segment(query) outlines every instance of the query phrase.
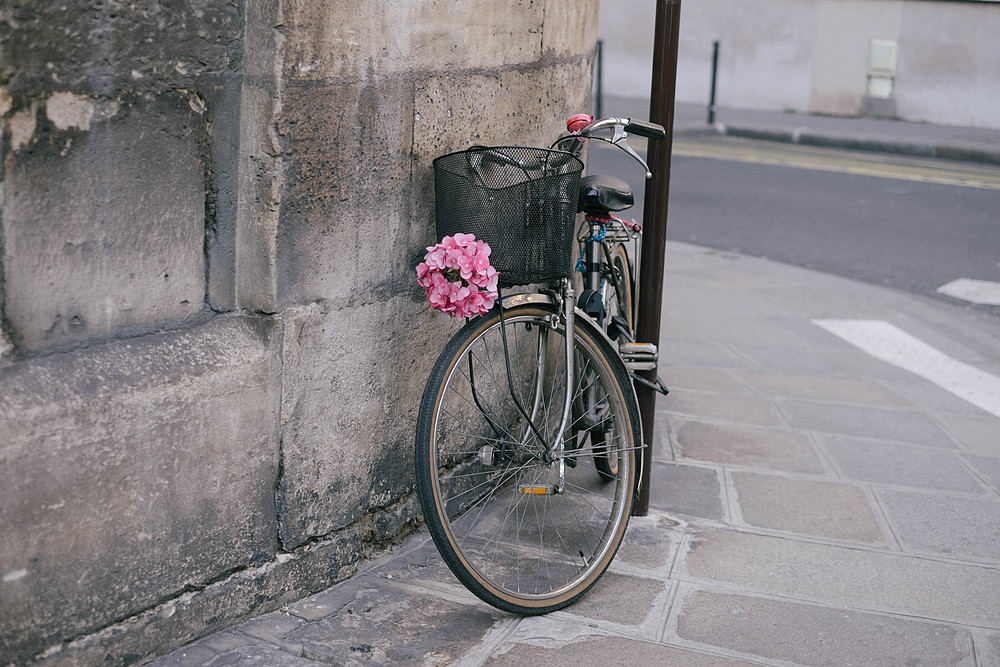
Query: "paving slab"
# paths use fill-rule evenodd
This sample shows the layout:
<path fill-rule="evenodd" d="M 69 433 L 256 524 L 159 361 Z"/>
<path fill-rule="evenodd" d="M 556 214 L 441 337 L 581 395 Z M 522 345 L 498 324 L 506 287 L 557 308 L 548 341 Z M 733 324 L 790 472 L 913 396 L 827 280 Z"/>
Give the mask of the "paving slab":
<path fill-rule="evenodd" d="M 235 629 L 232 629 L 219 632 L 197 641 L 188 647 L 198 646 L 202 646 L 211 650 L 217 654 L 223 653 L 241 647 L 261 644 L 262 641 L 251 637 L 242 633 Z"/>
<path fill-rule="evenodd" d="M 940 387 L 927 381 L 908 379 L 892 383 L 894 391 L 907 398 L 917 408 L 927 412 L 954 415 L 971 419 L 986 417 L 998 419 L 965 400 L 946 391 Z"/>
<path fill-rule="evenodd" d="M 1000 458 L 1000 419 L 980 412 L 979 414 L 970 416 L 962 416 L 950 414 L 938 414 L 937 418 L 953 439 L 970 452 L 984 456 Z"/>
<path fill-rule="evenodd" d="M 747 472 L 733 472 L 732 477 L 742 517 L 747 524 L 758 527 L 841 540 L 848 540 L 869 543 L 886 543 L 877 517 L 866 494 L 858 487 L 847 484 L 785 478 L 780 476 Z"/>
<path fill-rule="evenodd" d="M 948 447 L 952 441 L 933 420 L 924 413 L 916 410 L 893 410 L 816 401 L 784 400 L 779 403 L 782 413 L 792 426 L 828 433 L 837 433 L 884 439 L 931 446 Z"/>
<path fill-rule="evenodd" d="M 805 435 L 792 431 L 707 423 L 695 421 L 686 421 L 679 424 L 677 431 L 677 442 L 678 456 L 687 459 L 784 471 L 819 474 L 824 472 L 824 467 L 810 441 Z"/>
<path fill-rule="evenodd" d="M 970 493 L 984 493 L 984 488 L 964 464 L 957 452 L 930 447 L 909 446 L 901 443 L 870 439 L 823 436 L 818 438 L 820 445 L 845 478 L 878 484 Z"/>
<path fill-rule="evenodd" d="M 834 667 L 849 665 L 976 665 L 972 637 L 968 631 L 954 626 L 899 617 L 792 601 L 697 590 L 685 596 L 678 611 L 677 634 L 683 639 L 761 657 L 803 665 L 827 665 Z"/>
<path fill-rule="evenodd" d="M 674 461 L 678 457 L 676 420 L 665 410 L 657 409 L 654 415 L 654 433 L 653 442 L 647 443 L 652 449 L 652 457 L 657 460 Z"/>
<path fill-rule="evenodd" d="M 965 460 L 969 462 L 979 475 L 981 475 L 992 487 L 995 492 L 1000 491 L 1000 458 L 972 455 L 965 455 Z"/>
<path fill-rule="evenodd" d="M 694 340 L 676 339 L 668 349 L 663 349 L 660 358 L 664 360 L 666 368 L 673 365 L 706 367 L 715 368 L 745 368 L 750 367 L 751 363 L 725 346 L 716 343 Z"/>
<path fill-rule="evenodd" d="M 472 602 L 463 604 L 428 594 L 420 595 L 411 590 L 386 585 L 384 580 L 367 581 L 363 578 L 352 586 L 355 595 L 341 610 L 322 619 L 304 625 L 287 636 L 287 641 L 301 645 L 304 658 L 343 665 L 382 664 L 420 664 L 428 655 L 435 659 L 456 658 L 468 651 L 505 614 Z"/>
<path fill-rule="evenodd" d="M 984 498 L 952 497 L 941 494 L 931 494 L 888 490 L 879 492 L 881 503 L 885 509 L 894 532 L 902 545 L 936 553 L 967 556 L 992 560 L 1000 565 L 1000 498 L 995 496 Z"/>
<path fill-rule="evenodd" d="M 688 465 L 654 462 L 651 473 L 658 482 L 649 489 L 649 503 L 651 508 L 668 512 L 714 520 L 723 520 L 723 510 L 721 496 L 721 484 L 718 473 L 711 469 Z"/>
<path fill-rule="evenodd" d="M 670 411 L 708 419 L 764 426 L 772 426 L 782 424 L 778 412 L 770 402 L 764 399 L 750 396 L 724 395 L 702 392 L 693 392 L 685 390 L 676 390 L 671 392 L 668 407 Z"/>
<path fill-rule="evenodd" d="M 570 613 L 583 618 L 617 623 L 640 627 L 650 614 L 656 612 L 655 600 L 666 593 L 668 585 L 664 580 L 646 577 L 637 577 L 608 571 L 598 582 L 586 596 L 572 606 Z"/>
<path fill-rule="evenodd" d="M 732 667 L 754 664 L 743 660 L 631 638 L 610 636 L 587 638 L 554 646 L 537 640 L 528 640 L 507 645 L 483 664 L 510 667 L 537 667 L 541 665 L 652 665 L 696 667 Z"/>
<path fill-rule="evenodd" d="M 671 390 L 684 390 L 709 391 L 728 394 L 748 393 L 748 386 L 742 382 L 729 370 L 696 366 L 688 366 L 672 365 L 662 371 L 665 382 Z"/>
<path fill-rule="evenodd" d="M 276 646 L 262 645 L 256 645 L 234 649 L 220 655 L 205 663 L 205 667 L 318 667 L 326 663 L 307 659 Z"/>
<path fill-rule="evenodd" d="M 286 639 L 288 634 L 302 626 L 304 620 L 284 612 L 273 612 L 244 623 L 240 628 L 241 632 L 255 638 L 274 643 L 280 643 Z"/>
<path fill-rule="evenodd" d="M 981 664 L 986 665 L 995 665 L 1000 664 L 1000 634 L 992 634 L 983 643 L 983 654 Z"/>
<path fill-rule="evenodd" d="M 744 372 L 738 374 L 739 379 L 749 385 L 758 392 L 766 396 L 819 400 L 817 401 L 839 402 L 872 406 L 897 407 L 913 407 L 910 402 L 878 384 L 860 380 L 826 376 Z"/>
<path fill-rule="evenodd" d="M 239 649 L 250 647 L 258 647 L 267 643 L 262 640 L 250 637 L 236 630 L 224 630 L 191 643 L 184 647 L 166 656 L 156 659 L 149 664 L 153 667 L 201 667 L 220 655 L 228 653 L 239 653 Z"/>
<path fill-rule="evenodd" d="M 695 580 L 726 583 L 748 591 L 850 606 L 858 609 L 901 613 L 931 620 L 949 621 L 1000 630 L 1000 569 L 978 565 L 910 556 L 901 554 L 717 529 L 697 532 L 680 569 Z"/>
<path fill-rule="evenodd" d="M 805 345 L 792 347 L 785 345 L 769 345 L 734 343 L 732 348 L 753 360 L 756 366 L 760 368 L 797 375 L 807 373 L 831 373 L 837 368 L 835 360 L 815 355 L 809 347 Z"/>
<path fill-rule="evenodd" d="M 204 646 L 194 644 L 175 652 L 171 655 L 153 662 L 156 667 L 196 667 L 204 664 L 217 656 L 218 653 Z"/>
<path fill-rule="evenodd" d="M 663 512 L 654 510 L 642 517 L 632 517 L 623 543 L 612 565 L 612 570 L 624 565 L 648 571 L 660 571 L 670 567 L 673 560 L 680 541 L 680 533 L 676 529 L 680 524 L 678 520 Z"/>

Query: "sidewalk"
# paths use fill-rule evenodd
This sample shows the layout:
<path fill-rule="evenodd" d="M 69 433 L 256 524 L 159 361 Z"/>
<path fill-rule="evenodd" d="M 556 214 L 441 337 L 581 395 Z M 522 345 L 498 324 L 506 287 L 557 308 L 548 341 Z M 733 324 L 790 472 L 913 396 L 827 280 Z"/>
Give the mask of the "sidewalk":
<path fill-rule="evenodd" d="M 634 519 L 612 568 L 585 599 L 569 609 L 543 617 L 521 618 L 497 612 L 467 593 L 444 566 L 423 530 L 343 584 L 275 612 L 203 639 L 156 661 L 155 665 L 510 665 L 857 665 L 862 664 L 999 665 L 1000 654 L 1000 406 L 1000 333 L 995 319 L 948 304 L 764 260 L 677 243 L 669 243 L 660 367 L 672 394 L 658 400 L 650 515 Z M 877 359 L 834 333 L 839 320 L 885 321 L 952 358 L 951 369 L 974 369 L 957 381 L 978 390 L 986 411 L 942 388 L 936 370 L 921 375 Z"/>
<path fill-rule="evenodd" d="M 1000 130 L 945 126 L 874 118 L 826 116 L 789 113 L 752 111 L 717 107 L 713 125 L 708 125 L 707 105 L 677 104 L 675 108 L 674 137 L 708 132 L 749 138 L 915 156 L 1000 164 Z M 605 96 L 602 109 L 604 115 L 645 118 L 649 115 L 648 100 Z"/>

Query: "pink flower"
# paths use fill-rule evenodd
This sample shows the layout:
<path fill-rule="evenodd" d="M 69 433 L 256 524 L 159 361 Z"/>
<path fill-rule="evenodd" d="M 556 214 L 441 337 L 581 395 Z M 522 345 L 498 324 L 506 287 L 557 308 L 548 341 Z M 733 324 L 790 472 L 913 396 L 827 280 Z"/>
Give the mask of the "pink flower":
<path fill-rule="evenodd" d="M 442 269 L 447 268 L 446 263 L 447 249 L 440 246 L 432 246 L 427 248 L 428 252 L 425 257 L 425 261 L 428 266 L 433 269 Z"/>
<path fill-rule="evenodd" d="M 473 234 L 458 233 L 453 236 L 445 236 L 440 243 L 428 247 L 424 260 L 416 268 L 418 285 L 422 286 L 432 307 L 459 318 L 475 316 L 489 311 L 494 305 L 497 295 L 498 273 L 488 260 L 492 250 L 486 242 L 477 240 Z"/>
<path fill-rule="evenodd" d="M 476 237 L 472 234 L 457 233 L 454 237 L 454 242 L 456 247 L 465 247 L 476 242 Z"/>
<path fill-rule="evenodd" d="M 459 270 L 462 279 L 468 281 L 472 280 L 474 270 L 473 259 L 464 254 L 459 256 L 457 260 Z"/>
<path fill-rule="evenodd" d="M 478 250 L 473 259 L 473 263 L 474 269 L 478 272 L 485 272 L 490 265 L 489 257 L 491 253 L 491 249 L 489 245 L 484 242 Z"/>

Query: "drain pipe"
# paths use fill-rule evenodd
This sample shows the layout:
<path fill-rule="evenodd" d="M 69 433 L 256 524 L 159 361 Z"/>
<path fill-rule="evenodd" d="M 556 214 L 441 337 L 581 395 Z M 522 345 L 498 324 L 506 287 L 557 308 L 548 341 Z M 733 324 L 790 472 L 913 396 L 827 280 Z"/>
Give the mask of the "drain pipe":
<path fill-rule="evenodd" d="M 642 284 L 639 290 L 637 342 L 659 344 L 670 171 L 681 0 L 657 0 L 656 8 L 649 121 L 662 125 L 668 132 L 665 141 L 647 141 L 647 160 L 653 176 L 646 183 L 644 199 L 643 240 L 640 259 Z M 656 391 L 639 383 L 635 382 L 643 428 L 643 443 L 650 445 L 642 450 L 643 462 L 640 492 L 633 507 L 633 515 L 643 516 L 648 513 L 650 484 L 653 455 L 655 402 Z M 638 372 L 655 386 L 657 373 L 653 370 Z"/>

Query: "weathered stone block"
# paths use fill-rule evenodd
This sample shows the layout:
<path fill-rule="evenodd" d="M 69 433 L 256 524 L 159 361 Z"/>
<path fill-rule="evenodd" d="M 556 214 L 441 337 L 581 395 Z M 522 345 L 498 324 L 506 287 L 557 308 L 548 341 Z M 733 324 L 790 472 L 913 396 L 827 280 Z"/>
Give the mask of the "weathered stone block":
<path fill-rule="evenodd" d="M 380 298 L 406 291 L 416 277 L 412 277 L 414 248 L 423 242 L 422 230 L 428 223 L 410 212 L 421 208 L 411 187 L 410 151 L 412 119 L 412 84 L 402 79 L 372 79 L 364 82 L 323 88 L 296 86 L 286 91 L 279 131 L 287 156 L 281 214 L 277 235 L 278 295 L 281 304 L 324 299 L 343 301 Z M 399 284 L 405 274 L 406 286 Z"/>
<path fill-rule="evenodd" d="M 303 79 L 362 78 L 371 70 L 383 73 L 413 72 L 444 69 L 469 69 L 532 62 L 540 57 L 547 4 L 525 0 L 500 5 L 483 0 L 459 3 L 442 1 L 414 2 L 403 0 L 375 3 L 362 10 L 357 5 L 329 0 L 295 0 L 284 4 L 284 20 L 289 36 L 284 66 L 286 76 Z"/>
<path fill-rule="evenodd" d="M 543 53 L 553 53 L 559 55 L 588 53 L 594 48 L 598 34 L 599 0 L 567 0 L 553 1 L 545 1 L 542 47 Z"/>
<path fill-rule="evenodd" d="M 413 488 L 413 431 L 423 386 L 437 355 L 414 339 L 414 331 L 410 326 L 390 327 L 387 322 L 416 322 L 426 307 L 402 296 L 382 302 L 327 312 L 322 303 L 284 311 L 285 322 L 282 423 L 283 474 L 279 488 L 280 531 L 284 547 L 290 549 L 352 523 L 374 509 L 390 505 Z"/>
<path fill-rule="evenodd" d="M 205 303 L 205 174 L 202 156 L 204 121 L 190 97 L 178 94 L 139 98 L 133 106 L 97 103 L 86 97 L 61 92 L 50 97 L 45 113 L 57 129 L 8 157 L 3 195 L 3 259 L 6 296 L 5 310 L 14 344 L 25 352 L 84 342 L 123 330 L 141 332 L 200 313 Z"/>
<path fill-rule="evenodd" d="M 0 542 L 0 662 L 33 655 L 49 644 L 130 616 L 188 588 L 200 586 L 230 571 L 274 556 L 276 528 L 273 493 L 278 473 L 277 426 L 278 385 L 272 345 L 274 322 L 253 318 L 220 318 L 200 328 L 152 336 L 0 367 L 0 521 L 5 535 Z"/>
<path fill-rule="evenodd" d="M 591 59 L 587 57 L 568 61 L 543 62 L 537 66 L 470 73 L 457 76 L 452 72 L 417 81 L 414 105 L 414 157 L 419 165 L 430 165 L 431 160 L 441 154 L 466 148 L 472 144 L 548 146 L 565 130 L 565 121 L 570 115 L 588 111 L 591 79 Z"/>
<path fill-rule="evenodd" d="M 432 158 L 444 153 L 465 148 L 473 143 L 546 144 L 557 136 L 568 113 L 584 108 L 589 88 L 589 62 L 578 61 L 529 70 L 509 70 L 490 75 L 442 76 L 415 83 L 401 77 L 369 77 L 363 81 L 319 88 L 313 85 L 293 86 L 286 91 L 279 131 L 287 155 L 281 217 L 277 232 L 277 287 L 279 303 L 286 304 L 322 298 L 340 301 L 376 298 L 408 291 L 413 278 L 412 271 L 427 244 L 434 243 Z M 485 123 L 483 108 L 501 108 L 503 120 Z M 544 125 L 526 121 L 543 117 Z"/>
<path fill-rule="evenodd" d="M 8 25 L 3 46 L 5 71 L 11 74 L 11 88 L 15 97 L 68 89 L 78 93 L 106 96 L 117 90 L 156 91 L 175 89 L 197 89 L 197 83 L 202 77 L 237 67 L 240 63 L 245 0 L 224 3 L 190 2 L 95 3 L 77 2 L 10 5 L 5 6 L 5 21 Z"/>
<path fill-rule="evenodd" d="M 51 659 L 39 663 L 47 667 L 79 667 L 99 664 L 114 667 L 138 664 L 144 657 L 167 654 L 172 650 L 208 634 L 206 638 L 187 647 L 182 653 L 221 653 L 264 641 L 245 634 L 222 632 L 225 627 L 277 609 L 317 590 L 326 588 L 352 575 L 359 560 L 369 555 L 355 530 L 348 529 L 330 540 L 315 544 L 295 555 L 282 555 L 265 565 L 241 570 L 196 592 L 176 596 L 134 617 L 64 646 Z"/>

